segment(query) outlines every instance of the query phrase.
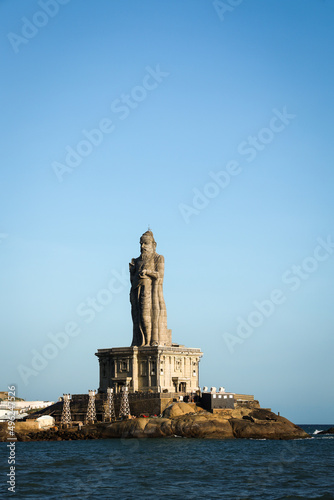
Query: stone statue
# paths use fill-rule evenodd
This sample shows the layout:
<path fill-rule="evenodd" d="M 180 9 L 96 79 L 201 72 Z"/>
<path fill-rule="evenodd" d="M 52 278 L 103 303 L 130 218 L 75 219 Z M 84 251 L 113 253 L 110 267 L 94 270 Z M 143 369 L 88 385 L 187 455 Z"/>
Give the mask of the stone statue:
<path fill-rule="evenodd" d="M 138 258 L 134 258 L 129 265 L 131 286 L 130 297 L 132 318 L 133 322 L 133 335 L 132 346 L 151 346 L 160 345 L 168 343 L 167 317 L 165 304 L 163 296 L 164 257 L 156 253 L 156 243 L 152 233 L 149 229 L 141 236 L 140 240 L 141 254 Z"/>

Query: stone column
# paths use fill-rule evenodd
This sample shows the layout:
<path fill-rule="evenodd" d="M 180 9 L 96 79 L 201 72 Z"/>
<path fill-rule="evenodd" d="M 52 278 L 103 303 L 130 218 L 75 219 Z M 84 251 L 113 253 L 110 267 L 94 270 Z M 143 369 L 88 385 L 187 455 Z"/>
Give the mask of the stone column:
<path fill-rule="evenodd" d="M 137 347 L 133 347 L 132 366 L 132 378 L 133 392 L 138 391 L 138 349 Z"/>
<path fill-rule="evenodd" d="M 151 356 L 149 356 L 148 359 L 148 375 L 147 373 L 148 379 L 148 387 L 151 387 Z"/>
<path fill-rule="evenodd" d="M 156 378 L 157 390 L 160 394 L 161 390 L 161 366 L 160 353 L 158 352 L 156 359 Z"/>

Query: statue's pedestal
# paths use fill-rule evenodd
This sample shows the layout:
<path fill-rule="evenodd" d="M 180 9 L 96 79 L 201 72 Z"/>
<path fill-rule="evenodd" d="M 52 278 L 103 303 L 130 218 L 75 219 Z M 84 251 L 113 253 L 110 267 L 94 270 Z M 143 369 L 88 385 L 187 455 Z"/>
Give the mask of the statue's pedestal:
<path fill-rule="evenodd" d="M 96 355 L 99 359 L 100 371 L 100 379 L 99 392 L 106 392 L 108 387 L 112 387 L 115 393 L 119 393 L 123 386 L 128 386 L 129 392 L 166 392 L 170 393 L 181 392 L 194 392 L 199 386 L 199 361 L 203 354 L 199 348 L 189 348 L 175 343 L 170 346 L 130 347 L 99 349 Z"/>

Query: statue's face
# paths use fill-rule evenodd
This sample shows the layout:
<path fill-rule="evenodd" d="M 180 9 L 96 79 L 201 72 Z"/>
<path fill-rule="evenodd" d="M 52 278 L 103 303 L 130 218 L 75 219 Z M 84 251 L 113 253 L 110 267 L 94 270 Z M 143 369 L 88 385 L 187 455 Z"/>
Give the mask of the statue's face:
<path fill-rule="evenodd" d="M 150 254 L 154 252 L 154 245 L 152 240 L 150 239 L 146 239 L 141 240 L 140 244 L 141 248 L 141 253 L 148 254 Z"/>

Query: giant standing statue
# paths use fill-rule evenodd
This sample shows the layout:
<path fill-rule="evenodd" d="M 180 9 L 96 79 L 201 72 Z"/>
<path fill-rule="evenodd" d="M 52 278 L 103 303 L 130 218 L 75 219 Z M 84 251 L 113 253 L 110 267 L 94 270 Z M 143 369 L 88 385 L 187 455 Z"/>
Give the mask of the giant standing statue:
<path fill-rule="evenodd" d="M 130 297 L 133 326 L 133 335 L 132 346 L 153 346 L 160 345 L 167 337 L 167 319 L 166 308 L 163 296 L 164 257 L 156 253 L 156 243 L 152 233 L 149 229 L 141 236 L 140 241 L 141 254 L 138 258 L 134 258 L 129 265 L 131 286 Z"/>

